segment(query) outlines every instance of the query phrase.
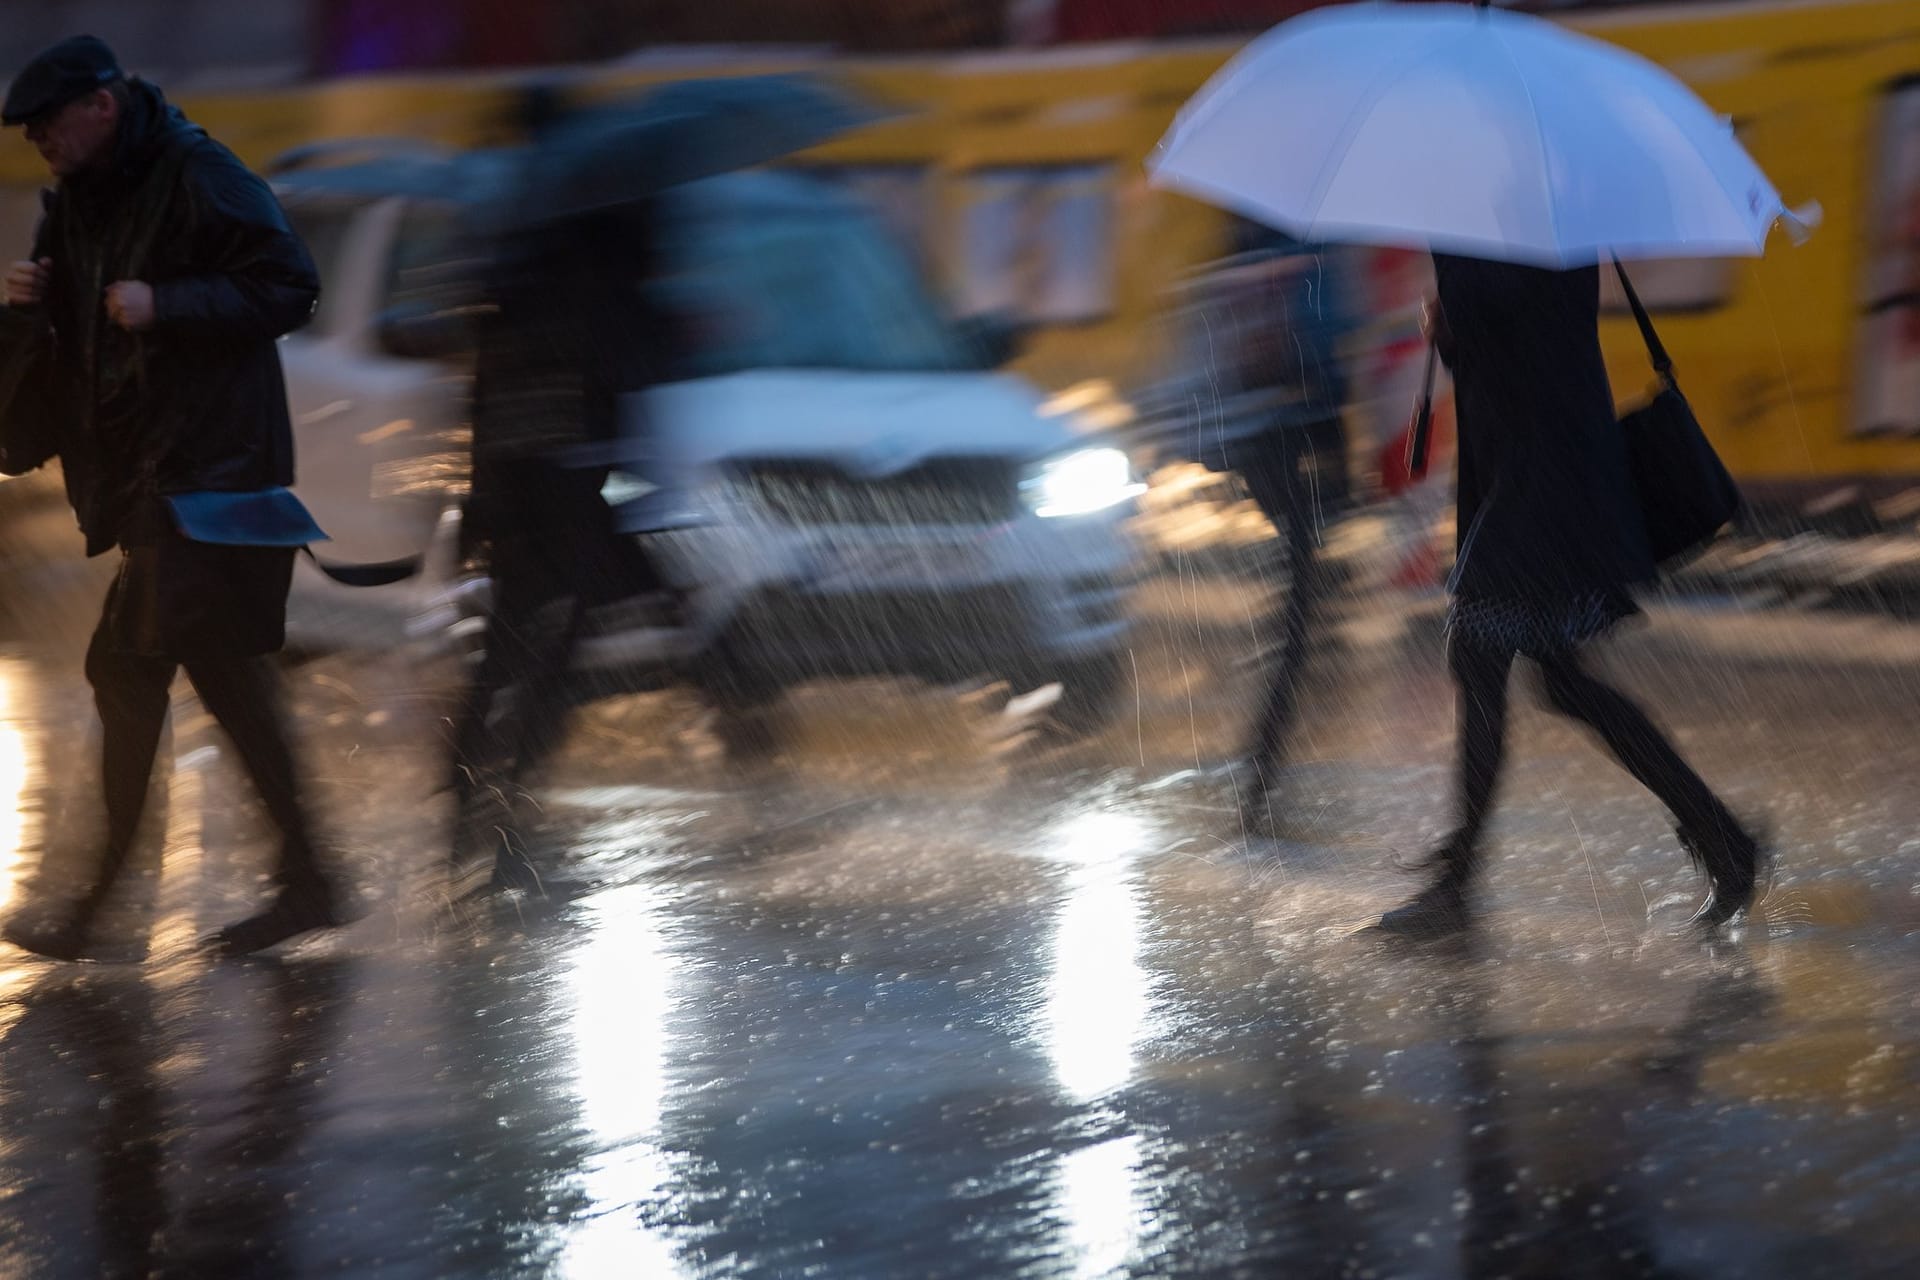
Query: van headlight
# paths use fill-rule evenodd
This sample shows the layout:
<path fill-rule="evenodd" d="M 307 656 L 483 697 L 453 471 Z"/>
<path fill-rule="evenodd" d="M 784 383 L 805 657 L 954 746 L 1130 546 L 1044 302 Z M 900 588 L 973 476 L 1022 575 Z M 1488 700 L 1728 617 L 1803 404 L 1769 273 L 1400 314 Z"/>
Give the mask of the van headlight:
<path fill-rule="evenodd" d="M 1036 515 L 1046 518 L 1092 514 L 1120 504 L 1145 492 L 1145 486 L 1136 481 L 1127 454 L 1115 448 L 1086 448 L 1048 460 L 1030 471 L 1020 486 L 1028 506 Z"/>

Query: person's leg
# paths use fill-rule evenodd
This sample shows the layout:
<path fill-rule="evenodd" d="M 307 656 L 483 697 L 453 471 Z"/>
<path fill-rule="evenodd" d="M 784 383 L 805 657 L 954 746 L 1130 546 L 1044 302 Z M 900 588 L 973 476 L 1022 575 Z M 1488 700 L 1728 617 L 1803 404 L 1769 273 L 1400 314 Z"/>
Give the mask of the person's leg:
<path fill-rule="evenodd" d="M 562 740 L 572 705 L 573 665 L 588 606 L 585 598 L 579 596 L 547 602 L 527 639 L 528 661 L 519 689 L 518 723 L 511 744 L 510 781 L 518 784 L 543 765 Z"/>
<path fill-rule="evenodd" d="M 524 502 L 533 519 L 529 535 L 502 568 L 508 570 L 502 619 L 513 631 L 504 674 L 512 696 L 511 714 L 498 733 L 506 754 L 505 780 L 515 784 L 537 768 L 558 744 L 570 710 L 571 668 L 588 609 L 598 603 L 619 599 L 652 584 L 648 563 L 623 552 L 629 545 L 614 532 L 611 515 L 600 492 L 604 471 L 545 465 L 528 474 Z"/>
<path fill-rule="evenodd" d="M 117 651 L 104 623 L 90 645 L 84 666 L 102 728 L 102 783 L 108 833 L 101 865 L 82 901 L 82 910 L 90 915 L 103 901 L 131 852 L 146 804 L 159 740 L 167 718 L 175 664 L 166 659 Z"/>
<path fill-rule="evenodd" d="M 1309 488 L 1308 496 L 1316 523 L 1323 526 L 1337 519 L 1346 512 L 1351 502 L 1351 473 L 1348 438 L 1344 418 L 1337 414 L 1310 424 L 1305 428 L 1305 481 Z"/>
<path fill-rule="evenodd" d="M 522 653 L 524 623 L 514 615 L 511 594 L 496 572 L 494 602 L 485 619 L 480 662 L 456 712 L 452 728 L 452 785 L 458 813 L 466 814 L 484 792 L 499 785 L 497 774 L 505 757 L 497 724 L 515 674 L 526 666 Z"/>
<path fill-rule="evenodd" d="M 1288 587 L 1284 608 L 1275 618 L 1283 637 L 1277 662 L 1272 665 L 1262 706 L 1244 752 L 1262 786 L 1270 784 L 1284 759 L 1284 750 L 1292 728 L 1309 655 L 1309 630 L 1321 588 L 1317 551 L 1318 532 L 1307 503 L 1299 500 L 1301 487 L 1280 477 L 1299 465 L 1299 454 L 1289 450 L 1275 467 L 1260 469 L 1248 477 L 1248 487 L 1265 513 L 1285 539 Z"/>
<path fill-rule="evenodd" d="M 1407 937 L 1437 937 L 1457 932 L 1468 924 L 1468 890 L 1477 872 L 1481 840 L 1496 796 L 1503 765 L 1507 714 L 1507 686 L 1513 654 L 1481 647 L 1456 635 L 1450 639 L 1447 659 L 1457 689 L 1458 749 L 1456 776 L 1456 827 L 1430 859 L 1436 874 L 1430 885 L 1412 900 L 1381 917 L 1380 928 Z"/>
<path fill-rule="evenodd" d="M 31 928 L 23 921 L 9 922 L 7 940 L 37 953 L 63 959 L 77 958 L 85 949 L 92 924 L 118 878 L 132 850 L 146 802 L 159 739 L 167 717 L 174 664 L 167 659 L 130 653 L 116 647 L 112 624 L 117 586 L 109 594 L 84 662 L 102 729 L 102 796 L 108 831 L 99 863 L 68 913 L 43 929 Z"/>
<path fill-rule="evenodd" d="M 509 706 L 499 737 L 506 747 L 504 767 L 494 778 L 503 795 L 495 807 L 500 815 L 494 835 L 495 855 L 491 883 L 494 888 L 539 889 L 541 878 L 515 817 L 521 807 L 517 802 L 531 775 L 540 768 L 561 742 L 572 707 L 573 662 L 587 607 L 585 598 L 577 596 L 547 600 L 528 620 L 514 640 L 522 658 L 516 663 L 508 696 Z"/>
<path fill-rule="evenodd" d="M 536 636 L 542 611 L 555 592 L 554 570 L 541 545 L 548 533 L 532 516 L 539 510 L 530 505 L 537 474 L 496 482 L 495 529 L 488 558 L 491 594 L 482 642 L 482 657 L 453 723 L 451 768 L 457 818 L 449 853 L 456 879 L 464 877 L 471 858 L 491 852 L 496 833 L 511 822 L 514 757 L 528 684 L 541 659 Z"/>
<path fill-rule="evenodd" d="M 130 851 L 145 807 L 159 738 L 165 724 L 175 663 L 164 658 L 132 654 L 117 650 L 104 621 L 90 644 L 84 666 L 102 728 L 102 785 L 108 827 L 105 856 L 89 899 L 103 898 Z"/>
<path fill-rule="evenodd" d="M 483 663 L 455 736 L 455 766 L 460 815 L 453 856 L 456 896 L 464 896 L 479 866 L 468 858 L 491 849 L 493 887 L 537 884 L 517 822 L 522 782 L 550 755 L 562 736 L 569 711 L 573 658 L 590 599 L 614 596 L 611 519 L 602 524 L 593 504 L 599 501 L 592 474 L 534 463 L 512 481 L 511 493 L 519 519 L 514 536 L 496 541 L 492 563 L 495 597 L 488 620 Z"/>
<path fill-rule="evenodd" d="M 280 674 L 269 657 L 231 657 L 214 659 L 190 659 L 184 664 L 189 679 L 205 707 L 232 742 L 237 756 L 282 838 L 275 880 L 283 887 L 311 888 L 323 884 L 326 878 L 320 866 L 310 817 L 303 798 L 288 734 Z"/>
<path fill-rule="evenodd" d="M 1668 807 L 1678 823 L 1682 843 L 1711 879 L 1714 895 L 1702 912 L 1705 923 L 1720 923 L 1749 904 L 1754 890 L 1759 845 L 1634 701 L 1592 675 L 1572 650 L 1541 659 L 1546 698 L 1556 712 L 1585 723 L 1629 773 Z"/>
<path fill-rule="evenodd" d="M 190 659 L 183 665 L 203 704 L 232 741 L 235 751 L 282 838 L 274 878 L 279 890 L 265 910 L 221 929 L 209 942 L 228 955 L 251 954 L 304 933 L 347 923 L 348 914 L 320 861 L 288 737 L 279 674 L 267 656 Z"/>
<path fill-rule="evenodd" d="M 1287 597 L 1283 607 L 1268 622 L 1282 633 L 1277 659 L 1271 663 L 1261 709 L 1252 725 L 1244 751 L 1252 788 L 1242 800 L 1243 813 L 1258 825 L 1268 820 L 1268 794 L 1284 761 L 1310 659 L 1313 622 L 1326 589 L 1324 568 L 1319 557 L 1321 521 L 1313 480 L 1305 471 L 1313 459 L 1313 436 L 1303 431 L 1275 431 L 1272 448 L 1257 453 L 1240 473 L 1250 495 L 1286 543 Z"/>
<path fill-rule="evenodd" d="M 1503 769 L 1508 700 L 1507 690 L 1513 656 L 1457 638 L 1449 643 L 1448 662 L 1456 685 L 1459 734 L 1456 780 L 1457 825 L 1447 841 L 1446 851 L 1456 851 L 1462 873 L 1470 875 L 1477 863 L 1478 850 L 1487 820 L 1490 816 Z"/>

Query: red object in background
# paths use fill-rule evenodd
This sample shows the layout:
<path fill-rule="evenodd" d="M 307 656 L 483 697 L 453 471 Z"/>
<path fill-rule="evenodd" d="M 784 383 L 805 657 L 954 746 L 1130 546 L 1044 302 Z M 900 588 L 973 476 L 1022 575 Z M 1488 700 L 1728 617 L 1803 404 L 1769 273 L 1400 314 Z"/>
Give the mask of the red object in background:
<path fill-rule="evenodd" d="M 983 47 L 1003 39 L 1004 0 L 737 0 L 705 5 L 673 0 L 313 0 L 314 73 L 324 75 L 396 70 L 542 66 L 598 61 L 657 44 L 799 43 L 828 45 L 847 50 L 897 50 Z"/>
<path fill-rule="evenodd" d="M 541 12 L 545 6 L 527 3 L 523 0 L 464 0 L 463 5 L 469 20 L 464 36 L 465 64 L 475 66 L 507 66 L 541 64 L 552 60 L 555 50 L 552 36 L 555 14 Z"/>
<path fill-rule="evenodd" d="M 553 61 L 554 44 L 550 36 L 557 16 L 543 7 L 510 0 L 322 0 L 314 6 L 315 73 L 325 75 L 433 68 L 536 65 Z"/>

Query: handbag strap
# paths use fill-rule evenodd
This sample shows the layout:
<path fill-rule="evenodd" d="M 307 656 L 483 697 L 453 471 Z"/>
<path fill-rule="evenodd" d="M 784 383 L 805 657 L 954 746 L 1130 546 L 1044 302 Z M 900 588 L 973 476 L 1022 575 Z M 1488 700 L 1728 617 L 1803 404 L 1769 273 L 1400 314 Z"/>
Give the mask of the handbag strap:
<path fill-rule="evenodd" d="M 1619 258 L 1615 254 L 1612 259 L 1619 280 L 1647 348 L 1654 370 L 1667 387 L 1675 387 L 1672 362 L 1629 278 Z"/>
<path fill-rule="evenodd" d="M 1619 258 L 1614 254 L 1613 262 L 1621 285 L 1647 348 L 1654 371 L 1667 387 L 1677 389 L 1671 359 Z M 1437 346 L 1429 341 L 1423 390 L 1409 442 L 1408 457 L 1410 474 L 1419 478 L 1426 469 L 1430 438 L 1433 394 L 1436 376 Z"/>
<path fill-rule="evenodd" d="M 1423 389 L 1408 445 L 1408 460 L 1409 476 L 1416 480 L 1423 478 L 1427 468 L 1432 416 L 1432 407 L 1437 368 L 1437 343 L 1429 339 L 1426 360 Z"/>

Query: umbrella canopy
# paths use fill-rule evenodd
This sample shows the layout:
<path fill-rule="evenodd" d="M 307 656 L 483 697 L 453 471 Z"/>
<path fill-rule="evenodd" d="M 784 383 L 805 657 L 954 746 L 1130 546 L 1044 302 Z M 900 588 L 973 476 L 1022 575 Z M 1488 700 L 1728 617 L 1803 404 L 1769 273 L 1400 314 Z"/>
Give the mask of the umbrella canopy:
<path fill-rule="evenodd" d="M 893 114 L 819 81 L 797 76 L 751 76 L 681 81 L 658 88 L 633 101 L 593 108 L 567 116 L 537 140 L 513 222 L 526 224 L 634 204 L 666 188 L 775 160 L 884 119 Z"/>
<path fill-rule="evenodd" d="M 1284 23 L 1246 47 L 1185 106 L 1149 163 L 1155 182 L 1315 240 L 1399 245 L 1551 267 L 1583 266 L 1614 254 L 1624 258 L 1759 255 L 1772 223 L 1788 215 L 1776 190 L 1735 138 L 1732 127 L 1673 76 L 1637 55 L 1529 16 L 1456 4 L 1360 4 L 1320 10 Z"/>

